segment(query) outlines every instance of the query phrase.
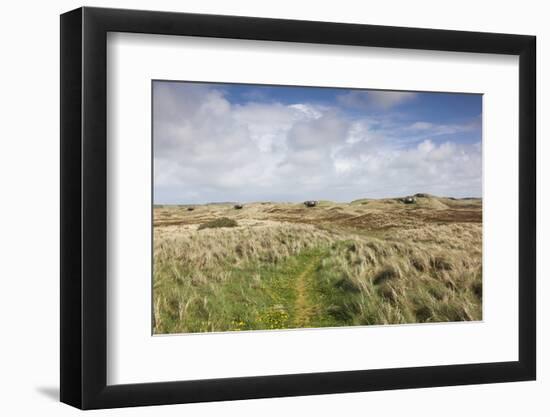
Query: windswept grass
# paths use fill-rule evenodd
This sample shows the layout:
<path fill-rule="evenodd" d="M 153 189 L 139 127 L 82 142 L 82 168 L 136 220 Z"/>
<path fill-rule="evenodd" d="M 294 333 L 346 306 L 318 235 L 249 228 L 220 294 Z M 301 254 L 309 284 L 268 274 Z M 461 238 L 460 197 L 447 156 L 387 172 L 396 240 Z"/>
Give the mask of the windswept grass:
<path fill-rule="evenodd" d="M 481 241 L 480 204 L 440 199 L 411 208 L 395 201 L 370 200 L 348 204 L 325 202 L 313 210 L 294 204 L 248 204 L 246 210 L 232 210 L 232 205 L 199 206 L 192 212 L 176 207 L 155 209 L 154 266 L 154 333 L 173 333 L 336 326 L 481 320 L 482 290 Z"/>
<path fill-rule="evenodd" d="M 363 237 L 338 242 L 331 246 L 328 256 L 324 259 L 318 272 L 317 291 L 322 295 L 327 313 L 333 317 L 335 326 L 343 321 L 348 325 L 390 324 L 403 323 L 481 320 L 481 255 L 475 256 L 470 247 L 480 247 L 480 241 L 474 237 L 461 248 L 454 245 L 373 239 Z M 440 237 L 449 232 L 449 226 L 440 226 Z M 471 233 L 480 239 L 479 230 Z"/>

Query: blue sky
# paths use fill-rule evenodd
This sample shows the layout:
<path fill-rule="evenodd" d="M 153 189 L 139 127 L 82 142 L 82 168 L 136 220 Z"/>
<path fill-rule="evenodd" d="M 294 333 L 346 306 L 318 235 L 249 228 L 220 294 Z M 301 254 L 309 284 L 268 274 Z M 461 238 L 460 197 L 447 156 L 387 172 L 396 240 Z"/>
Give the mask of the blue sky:
<path fill-rule="evenodd" d="M 479 116 L 482 111 L 481 94 L 465 94 L 430 92 L 419 92 L 414 100 L 405 102 L 398 107 L 395 112 L 387 112 L 383 109 L 371 109 L 370 114 L 376 114 L 388 116 L 392 114 L 400 116 L 409 121 L 422 120 L 438 123 L 452 123 L 468 121 Z M 269 86 L 238 84 L 212 84 L 226 93 L 226 97 L 232 104 L 243 105 L 252 101 L 259 101 L 285 104 L 290 105 L 303 102 L 325 106 L 330 106 L 339 102 L 338 97 L 351 92 L 361 93 L 375 90 L 366 90 L 335 88 L 280 86 Z M 349 107 L 344 109 L 350 116 L 360 117 L 365 113 L 360 109 Z"/>
<path fill-rule="evenodd" d="M 302 201 L 308 199 L 324 199 L 344 201 L 367 197 L 390 197 L 422 192 L 459 197 L 481 195 L 481 130 L 482 96 L 474 94 L 364 90 L 351 89 L 155 81 L 153 85 L 153 113 L 155 200 L 156 204 L 200 203 L 216 201 Z"/>

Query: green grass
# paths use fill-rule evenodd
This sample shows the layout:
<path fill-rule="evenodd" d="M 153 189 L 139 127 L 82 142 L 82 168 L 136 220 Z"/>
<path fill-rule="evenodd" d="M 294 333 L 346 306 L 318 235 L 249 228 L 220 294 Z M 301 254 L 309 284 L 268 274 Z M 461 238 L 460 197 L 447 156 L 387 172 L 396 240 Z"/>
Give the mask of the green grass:
<path fill-rule="evenodd" d="M 241 267 L 235 267 L 228 263 L 226 267 L 228 276 L 215 286 L 208 285 L 198 286 L 190 285 L 178 278 L 189 274 L 192 271 L 178 270 L 159 270 L 157 274 L 168 275 L 172 278 L 155 287 L 155 292 L 171 294 L 164 300 L 157 322 L 163 323 L 161 333 L 196 332 L 266 329 L 279 329 L 295 327 L 296 301 L 298 295 L 296 287 L 296 278 L 312 260 L 318 260 L 323 252 L 319 249 L 305 252 L 288 258 L 282 262 L 272 263 L 250 263 Z"/>
<path fill-rule="evenodd" d="M 161 266 L 154 274 L 162 279 L 156 279 L 155 292 L 157 316 L 157 333 L 205 332 L 361 325 L 474 320 L 481 318 L 481 268 L 458 269 L 450 259 L 430 255 L 407 258 L 402 257 L 403 248 L 396 244 L 389 248 L 380 242 L 359 240 L 339 241 L 301 250 L 296 254 L 281 258 L 263 258 L 238 264 L 232 256 L 220 261 L 215 269 L 203 271 L 210 276 L 207 281 L 193 280 L 193 270 L 172 264 Z M 216 271 L 225 271 L 223 275 L 215 276 Z"/>
<path fill-rule="evenodd" d="M 230 219 L 226 217 L 222 217 L 217 219 L 216 219 L 203 223 L 199 225 L 198 230 L 200 230 L 210 228 L 238 227 L 238 223 L 234 219 Z"/>
<path fill-rule="evenodd" d="M 153 298 L 154 334 L 278 329 L 482 320 L 482 228 L 479 222 L 438 223 L 423 217 L 427 213 L 440 213 L 448 217 L 447 209 L 428 208 L 417 214 L 392 201 L 373 200 L 366 205 L 341 206 L 351 212 L 347 217 L 327 206 L 312 210 L 282 205 L 278 212 L 270 206 L 251 205 L 245 213 L 216 205 L 191 212 L 162 208 L 155 216 Z M 292 220 L 297 215 L 302 222 L 282 221 L 281 217 Z"/>

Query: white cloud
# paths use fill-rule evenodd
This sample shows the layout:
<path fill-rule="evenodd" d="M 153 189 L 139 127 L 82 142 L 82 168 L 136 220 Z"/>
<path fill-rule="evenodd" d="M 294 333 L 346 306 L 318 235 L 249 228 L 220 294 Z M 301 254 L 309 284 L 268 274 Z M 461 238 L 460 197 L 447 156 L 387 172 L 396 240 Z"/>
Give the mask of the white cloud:
<path fill-rule="evenodd" d="M 435 146 L 431 140 L 426 140 L 422 142 L 417 147 L 420 152 L 428 154 L 429 153 L 433 150 Z"/>
<path fill-rule="evenodd" d="M 418 121 L 406 127 L 406 130 L 420 134 L 428 133 L 430 136 L 450 135 L 463 132 L 470 132 L 481 129 L 481 119 L 477 118 L 470 122 L 462 124 L 436 124 L 422 121 Z"/>
<path fill-rule="evenodd" d="M 433 124 L 428 122 L 423 122 L 419 121 L 412 124 L 409 128 L 412 130 L 417 130 L 422 131 L 431 129 L 433 126 Z"/>
<path fill-rule="evenodd" d="M 214 201 L 302 201 L 308 199 L 327 199 L 346 201 L 364 197 L 395 196 L 419 192 L 458 196 L 481 195 L 481 149 L 480 145 L 461 145 L 448 141 L 440 143 L 432 138 L 437 135 L 437 125 L 417 125 L 414 134 L 422 134 L 423 138 L 410 145 L 404 145 L 412 127 L 398 127 L 372 119 L 351 119 L 336 109 L 304 103 L 285 105 L 278 103 L 261 103 L 231 104 L 222 91 L 212 87 L 181 83 L 159 83 L 154 88 L 154 162 L 155 202 L 160 203 L 196 203 Z"/>
<path fill-rule="evenodd" d="M 344 105 L 349 107 L 370 110 L 387 110 L 416 98 L 417 93 L 409 92 L 385 91 L 361 91 L 357 90 L 343 94 L 338 97 L 339 102 Z"/>

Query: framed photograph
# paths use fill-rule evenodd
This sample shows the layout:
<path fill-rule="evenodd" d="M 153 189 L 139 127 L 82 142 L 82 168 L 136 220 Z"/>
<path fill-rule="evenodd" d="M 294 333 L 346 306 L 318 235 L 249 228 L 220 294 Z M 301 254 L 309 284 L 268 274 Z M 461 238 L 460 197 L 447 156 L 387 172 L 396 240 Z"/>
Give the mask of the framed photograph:
<path fill-rule="evenodd" d="M 105 408 L 532 380 L 536 377 L 536 254 L 535 37 L 531 36 L 227 16 L 93 8 L 84 7 L 61 15 L 61 401 L 82 409 Z"/>

